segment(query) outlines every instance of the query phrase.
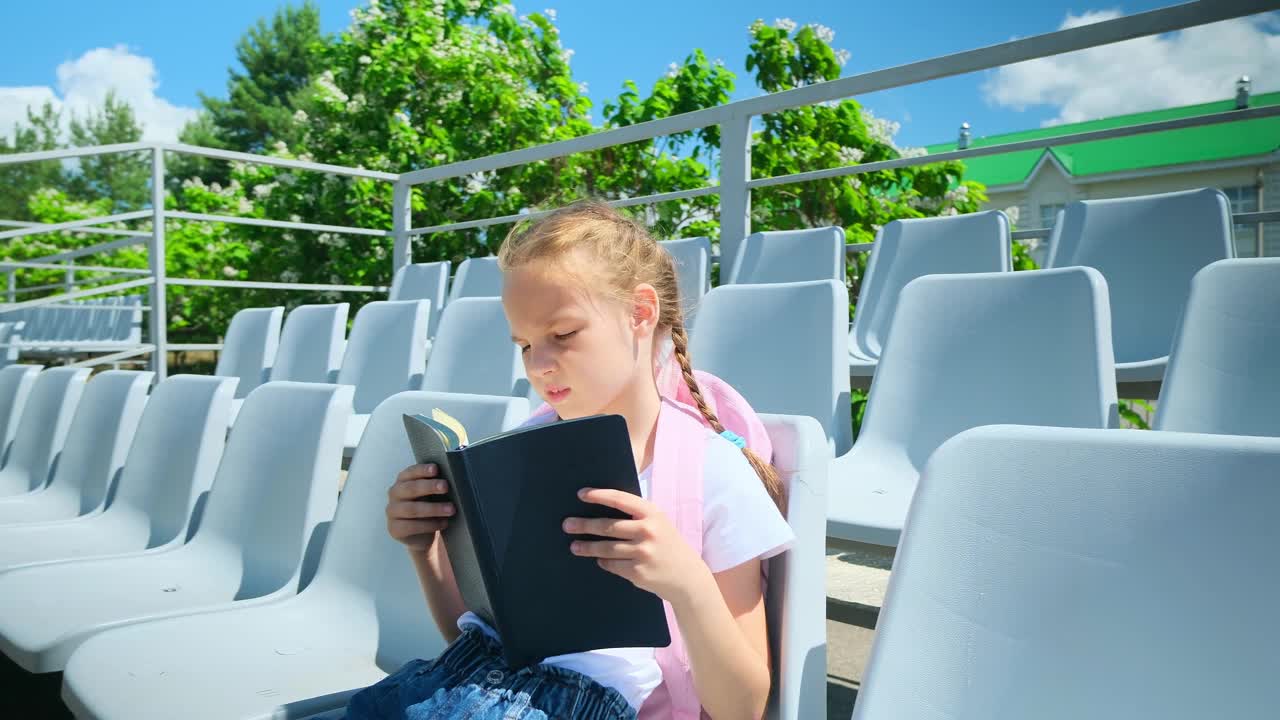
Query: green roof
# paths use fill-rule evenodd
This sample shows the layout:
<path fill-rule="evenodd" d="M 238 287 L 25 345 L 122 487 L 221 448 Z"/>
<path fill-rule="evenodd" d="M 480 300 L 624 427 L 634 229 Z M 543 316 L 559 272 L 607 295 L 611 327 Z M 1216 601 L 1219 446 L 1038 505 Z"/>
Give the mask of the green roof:
<path fill-rule="evenodd" d="M 965 177 L 992 186 L 1021 183 L 1027 179 L 1045 152 L 1051 153 L 1067 172 L 1076 177 L 1208 161 L 1225 160 L 1264 154 L 1280 149 L 1280 116 L 1226 123 L 1030 150 L 967 159 Z M 1029 130 L 972 139 L 970 148 L 1023 141 L 1229 111 L 1235 108 L 1233 99 Z M 1250 107 L 1280 105 L 1280 92 L 1252 95 Z M 956 150 L 956 142 L 927 146 L 929 154 Z"/>

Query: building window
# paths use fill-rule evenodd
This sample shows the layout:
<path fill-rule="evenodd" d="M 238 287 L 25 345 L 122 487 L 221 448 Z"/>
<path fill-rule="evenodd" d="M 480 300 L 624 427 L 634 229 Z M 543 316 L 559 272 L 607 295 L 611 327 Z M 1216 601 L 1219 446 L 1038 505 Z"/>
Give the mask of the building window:
<path fill-rule="evenodd" d="M 1040 205 L 1040 228 L 1053 229 L 1056 223 L 1057 216 L 1058 212 L 1064 209 L 1065 205 L 1061 203 L 1045 204 Z"/>
<path fill-rule="evenodd" d="M 1222 189 L 1229 199 L 1233 214 L 1259 211 L 1257 186 L 1249 185 L 1226 188 Z M 1259 255 L 1259 234 L 1260 226 L 1256 224 L 1235 224 L 1234 229 L 1236 255 L 1242 257 L 1255 257 Z"/>

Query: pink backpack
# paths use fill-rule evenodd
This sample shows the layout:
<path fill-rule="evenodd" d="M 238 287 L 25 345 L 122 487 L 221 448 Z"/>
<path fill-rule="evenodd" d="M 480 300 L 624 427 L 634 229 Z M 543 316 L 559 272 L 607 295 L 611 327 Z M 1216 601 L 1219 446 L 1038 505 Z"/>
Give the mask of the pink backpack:
<path fill-rule="evenodd" d="M 668 362 L 660 369 L 657 380 L 663 403 L 658 420 L 649 500 L 665 512 L 687 543 L 701 556 L 703 531 L 703 486 L 702 469 L 706 443 L 714 439 L 704 431 L 709 426 L 697 408 L 676 362 Z M 694 685 L 687 651 L 670 604 L 663 602 L 672 640 L 668 647 L 656 649 L 656 658 L 664 680 L 643 705 L 638 715 L 641 720 L 672 718 L 676 720 L 695 720 L 705 717 Z M 694 372 L 704 399 L 726 428 L 741 437 L 756 454 L 767 460 L 772 458 L 772 446 L 763 424 L 745 399 L 730 386 L 710 373 Z M 552 408 L 544 403 L 532 415 L 526 425 L 552 421 L 556 416 Z"/>

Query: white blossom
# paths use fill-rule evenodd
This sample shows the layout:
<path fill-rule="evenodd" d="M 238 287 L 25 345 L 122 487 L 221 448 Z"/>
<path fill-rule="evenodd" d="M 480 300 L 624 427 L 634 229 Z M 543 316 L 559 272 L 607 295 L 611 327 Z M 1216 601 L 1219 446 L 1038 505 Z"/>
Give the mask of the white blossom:
<path fill-rule="evenodd" d="M 551 20 L 556 20 L 557 16 L 557 11 L 553 8 L 548 8 L 543 11 L 543 14 Z"/>
<path fill-rule="evenodd" d="M 238 275 L 238 271 L 234 267 L 227 265 L 222 268 L 223 275 L 229 278 L 233 278 Z"/>
<path fill-rule="evenodd" d="M 753 34 L 766 26 L 763 20 L 758 18 L 750 24 L 748 30 L 749 34 Z"/>
<path fill-rule="evenodd" d="M 781 29 L 789 33 L 795 30 L 798 24 L 793 20 L 789 18 L 777 18 L 774 22 L 774 28 Z"/>
<path fill-rule="evenodd" d="M 192 189 L 190 188 L 206 189 L 206 185 L 200 177 L 194 177 L 189 179 L 183 180 L 181 185 L 183 189 Z"/>
<path fill-rule="evenodd" d="M 679 67 L 675 62 L 671 62 L 668 67 L 668 72 L 664 75 L 668 78 L 674 78 L 678 75 Z"/>
<path fill-rule="evenodd" d="M 923 147 L 908 147 L 900 150 L 901 157 L 908 158 L 922 157 L 928 154 L 927 149 Z M 897 129 L 897 123 L 893 123 L 895 134 Z"/>
<path fill-rule="evenodd" d="M 835 51 L 835 56 L 838 63 L 843 66 L 847 63 L 851 56 L 850 52 L 845 49 L 840 49 Z"/>
<path fill-rule="evenodd" d="M 515 9 L 513 5 L 509 3 L 504 3 L 497 6 L 492 11 L 497 14 L 501 14 L 514 15 Z"/>
<path fill-rule="evenodd" d="M 273 144 L 272 149 L 276 154 L 288 154 L 288 148 L 285 142 L 281 140 L 278 140 Z"/>
<path fill-rule="evenodd" d="M 368 65 L 372 63 L 372 58 L 366 54 L 362 54 L 358 59 L 359 64 L 364 65 Z"/>
<path fill-rule="evenodd" d="M 348 101 L 348 96 L 336 84 L 335 76 L 332 70 L 325 70 L 314 83 L 321 92 L 322 96 L 326 99 L 344 103 Z"/>
<path fill-rule="evenodd" d="M 297 123 L 306 123 L 309 119 L 307 114 L 303 109 L 298 109 L 293 116 L 293 120 Z"/>
<path fill-rule="evenodd" d="M 566 49 L 561 52 L 560 56 L 562 61 L 568 64 L 575 53 L 574 49 Z"/>
<path fill-rule="evenodd" d="M 842 147 L 837 154 L 842 163 L 846 165 L 851 165 L 860 163 L 866 153 L 861 148 L 847 147 Z"/>
<path fill-rule="evenodd" d="M 248 198 L 240 197 L 238 203 L 238 211 L 243 214 L 249 213 L 253 211 L 253 204 Z"/>
<path fill-rule="evenodd" d="M 287 269 L 280 272 L 280 281 L 287 283 L 296 283 L 301 277 L 300 273 L 291 269 Z"/>
<path fill-rule="evenodd" d="M 834 39 L 834 31 L 830 28 L 824 25 L 816 23 L 812 23 L 807 26 L 812 29 L 818 39 L 829 45 Z"/>
<path fill-rule="evenodd" d="M 579 88 L 580 92 L 584 93 L 588 93 L 589 83 L 585 81 L 579 83 Z"/>
<path fill-rule="evenodd" d="M 1005 208 L 1004 212 L 1008 218 L 1011 224 L 1016 225 L 1018 224 L 1020 216 L 1020 207 L 1015 205 Z"/>

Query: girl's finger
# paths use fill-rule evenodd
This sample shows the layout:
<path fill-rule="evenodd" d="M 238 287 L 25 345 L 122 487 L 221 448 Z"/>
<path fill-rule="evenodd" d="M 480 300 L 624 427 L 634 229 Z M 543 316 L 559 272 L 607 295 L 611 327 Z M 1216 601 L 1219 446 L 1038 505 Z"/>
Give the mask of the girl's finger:
<path fill-rule="evenodd" d="M 419 535 L 432 534 L 444 529 L 448 521 L 438 520 L 424 520 L 390 519 L 388 523 L 389 534 L 395 539 L 403 539 Z"/>
<path fill-rule="evenodd" d="M 447 492 L 448 486 L 446 481 L 442 479 L 417 479 L 397 482 L 389 489 L 389 497 L 393 500 L 411 500 L 432 495 L 439 495 Z"/>
<path fill-rule="evenodd" d="M 636 557 L 637 551 L 635 544 L 627 541 L 573 541 L 570 547 L 571 552 L 577 556 L 610 559 L 631 559 Z"/>
<path fill-rule="evenodd" d="M 387 512 L 392 518 L 411 519 L 445 518 L 450 517 L 456 512 L 452 503 L 442 502 L 412 501 L 400 501 L 389 504 Z"/>
<path fill-rule="evenodd" d="M 637 539 L 642 534 L 643 526 L 638 520 L 623 520 L 604 518 L 576 518 L 572 517 L 566 519 L 563 524 L 563 529 L 568 533 L 573 534 L 592 535 L 630 540 Z"/>
<path fill-rule="evenodd" d="M 635 561 L 626 559 L 597 559 L 597 564 L 603 569 L 613 574 L 617 575 L 634 583 L 633 577 L 634 573 Z"/>
<path fill-rule="evenodd" d="M 434 464 L 417 464 L 405 468 L 396 476 L 396 482 L 400 482 L 424 478 L 430 478 L 438 476 L 438 467 Z"/>
<path fill-rule="evenodd" d="M 636 519 L 644 518 L 649 512 L 650 504 L 639 496 L 618 490 L 606 489 L 583 488 L 578 494 L 581 500 L 588 503 L 603 505 L 617 509 Z"/>

